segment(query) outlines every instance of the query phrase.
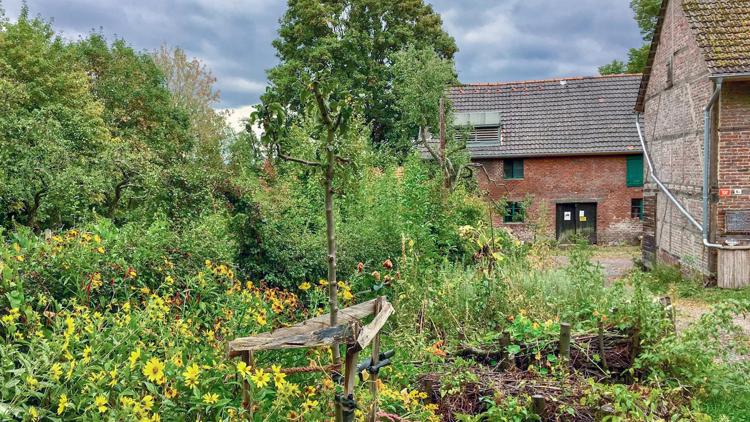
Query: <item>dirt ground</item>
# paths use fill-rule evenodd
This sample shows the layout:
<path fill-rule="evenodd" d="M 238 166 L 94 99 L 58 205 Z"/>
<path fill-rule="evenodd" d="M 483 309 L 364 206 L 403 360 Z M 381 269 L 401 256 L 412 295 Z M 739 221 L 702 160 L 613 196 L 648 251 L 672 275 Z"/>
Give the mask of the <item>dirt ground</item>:
<path fill-rule="evenodd" d="M 639 257 L 640 253 L 640 249 L 636 247 L 596 247 L 594 252 L 593 261 L 602 266 L 605 276 L 610 283 L 628 274 L 635 266 L 635 259 Z M 563 249 L 554 254 L 554 258 L 556 265 L 563 267 L 568 264 L 569 258 Z"/>

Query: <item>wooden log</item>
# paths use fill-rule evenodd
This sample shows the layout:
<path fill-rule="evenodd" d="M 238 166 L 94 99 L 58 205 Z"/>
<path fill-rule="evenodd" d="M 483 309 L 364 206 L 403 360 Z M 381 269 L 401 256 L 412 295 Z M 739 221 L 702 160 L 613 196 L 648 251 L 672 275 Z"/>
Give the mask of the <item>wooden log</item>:
<path fill-rule="evenodd" d="M 571 331 L 571 327 L 569 323 L 560 323 L 560 337 L 559 341 L 560 357 L 568 362 L 570 361 L 570 349 Z"/>
<path fill-rule="evenodd" d="M 374 304 L 374 309 L 377 309 L 375 317 L 371 323 L 362 328 L 357 338 L 356 342 L 361 350 L 362 349 L 366 348 L 374 338 L 375 338 L 394 311 L 393 306 L 385 300 L 380 304 L 381 308 L 378 309 L 378 303 Z M 383 299 L 382 297 L 378 299 Z"/>
<path fill-rule="evenodd" d="M 373 314 L 376 298 L 339 311 L 338 318 L 339 324 L 335 327 L 330 327 L 330 317 L 327 313 L 293 326 L 280 329 L 270 333 L 265 333 L 250 337 L 238 338 L 230 342 L 228 346 L 228 358 L 239 356 L 241 351 L 248 351 L 307 348 L 326 346 L 341 342 L 349 344 L 357 339 L 359 321 Z"/>

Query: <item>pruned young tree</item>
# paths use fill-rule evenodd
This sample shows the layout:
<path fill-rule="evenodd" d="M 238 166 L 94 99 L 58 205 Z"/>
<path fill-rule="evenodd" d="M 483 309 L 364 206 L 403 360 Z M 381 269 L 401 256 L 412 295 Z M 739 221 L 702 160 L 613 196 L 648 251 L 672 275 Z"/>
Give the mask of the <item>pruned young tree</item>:
<path fill-rule="evenodd" d="M 461 176 L 470 164 L 466 152 L 466 146 L 460 132 L 454 129 L 445 94 L 448 87 L 456 81 L 456 74 L 453 63 L 449 60 L 439 57 L 433 50 L 410 47 L 394 55 L 393 71 L 394 75 L 394 91 L 401 114 L 399 125 L 400 130 L 407 135 L 417 139 L 417 144 L 426 150 L 440 169 L 443 179 L 443 186 L 448 191 L 454 191 Z M 437 135 L 437 142 L 432 138 Z"/>

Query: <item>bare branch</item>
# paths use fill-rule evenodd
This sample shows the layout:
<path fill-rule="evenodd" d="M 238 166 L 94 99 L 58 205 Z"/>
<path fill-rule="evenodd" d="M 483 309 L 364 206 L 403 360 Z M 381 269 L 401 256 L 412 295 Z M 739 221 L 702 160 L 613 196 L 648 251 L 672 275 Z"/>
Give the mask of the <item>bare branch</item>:
<path fill-rule="evenodd" d="M 420 127 L 419 130 L 420 131 L 419 138 L 420 138 L 423 145 L 428 151 L 433 158 L 439 163 L 441 162 L 440 158 L 435 150 L 430 146 L 428 141 L 426 138 L 426 129 L 425 131 L 423 127 Z"/>
<path fill-rule="evenodd" d="M 277 153 L 278 157 L 284 160 L 301 164 L 309 166 L 317 167 L 321 167 L 324 165 L 319 162 L 306 160 L 286 155 L 281 152 L 280 148 L 277 144 Z"/>

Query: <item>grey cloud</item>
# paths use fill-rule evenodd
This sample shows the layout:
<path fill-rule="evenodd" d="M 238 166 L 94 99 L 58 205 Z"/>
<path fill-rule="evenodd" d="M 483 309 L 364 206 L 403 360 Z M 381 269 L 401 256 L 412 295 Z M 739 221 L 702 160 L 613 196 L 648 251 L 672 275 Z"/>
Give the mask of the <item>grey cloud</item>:
<path fill-rule="evenodd" d="M 595 74 L 597 66 L 617 58 L 624 59 L 628 48 L 638 46 L 641 39 L 626 0 L 431 0 L 435 10 L 443 15 L 446 29 L 456 38 L 460 51 L 456 58 L 460 79 L 465 82 L 517 80 Z M 138 49 L 154 50 L 164 43 L 184 48 L 188 54 L 200 58 L 210 66 L 218 79 L 218 86 L 222 93 L 222 107 L 236 107 L 256 103 L 266 84 L 265 71 L 278 62 L 270 42 L 275 38 L 279 20 L 285 8 L 285 0 L 27 0 L 32 13 L 54 19 L 55 27 L 68 37 L 74 38 L 100 28 L 108 37 L 121 36 Z M 19 13 L 21 0 L 0 0 L 12 19 Z"/>

